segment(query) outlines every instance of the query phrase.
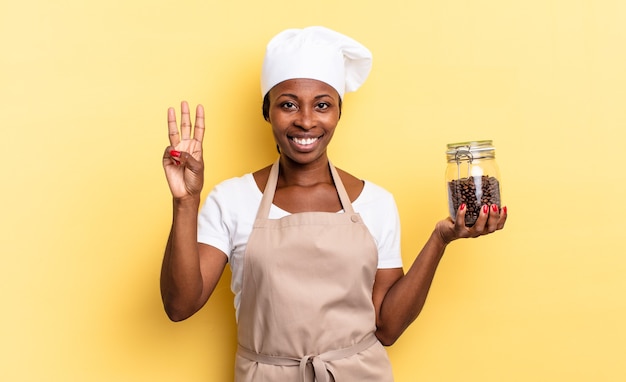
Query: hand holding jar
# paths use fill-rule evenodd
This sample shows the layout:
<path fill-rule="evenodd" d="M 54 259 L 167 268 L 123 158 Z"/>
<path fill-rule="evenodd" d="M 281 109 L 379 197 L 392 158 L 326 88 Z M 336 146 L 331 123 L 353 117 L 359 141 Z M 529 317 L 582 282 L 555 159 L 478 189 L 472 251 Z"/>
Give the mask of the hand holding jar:
<path fill-rule="evenodd" d="M 448 144 L 446 153 L 447 157 L 446 181 L 450 219 L 439 223 L 437 229 L 446 243 L 461 237 L 477 237 L 503 228 L 507 215 L 507 208 L 502 206 L 500 175 L 495 159 L 495 149 L 490 140 Z"/>

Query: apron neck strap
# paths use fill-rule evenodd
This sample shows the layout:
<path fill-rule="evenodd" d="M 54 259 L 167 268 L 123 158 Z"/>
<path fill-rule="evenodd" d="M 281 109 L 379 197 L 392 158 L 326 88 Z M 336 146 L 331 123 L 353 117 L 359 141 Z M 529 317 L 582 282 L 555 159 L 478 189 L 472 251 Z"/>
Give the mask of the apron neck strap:
<path fill-rule="evenodd" d="M 274 198 L 279 172 L 279 157 L 273 164 L 271 168 L 269 177 L 264 190 L 263 195 L 259 209 L 257 213 L 257 219 L 261 218 L 266 219 L 269 217 L 269 212 Z M 345 213 L 353 214 L 354 212 L 353 208 L 346 190 L 336 169 L 329 160 L 329 166 L 334 183 L 342 206 Z"/>
<path fill-rule="evenodd" d="M 354 210 L 351 202 L 347 192 L 339 175 L 336 169 L 329 160 L 329 165 L 335 186 L 342 205 L 343 209 L 345 213 L 354 214 Z"/>

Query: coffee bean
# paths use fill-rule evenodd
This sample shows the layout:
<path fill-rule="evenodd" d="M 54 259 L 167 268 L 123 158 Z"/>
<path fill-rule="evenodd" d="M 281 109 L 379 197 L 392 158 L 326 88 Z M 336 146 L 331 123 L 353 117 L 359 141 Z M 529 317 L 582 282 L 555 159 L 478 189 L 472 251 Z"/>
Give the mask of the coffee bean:
<path fill-rule="evenodd" d="M 449 200 L 450 211 L 453 218 L 456 218 L 456 212 L 461 204 L 465 203 L 467 210 L 465 217 L 466 225 L 470 227 L 474 225 L 478 217 L 482 205 L 490 205 L 495 204 L 500 208 L 501 206 L 499 181 L 494 177 L 485 175 L 458 179 L 448 182 Z"/>

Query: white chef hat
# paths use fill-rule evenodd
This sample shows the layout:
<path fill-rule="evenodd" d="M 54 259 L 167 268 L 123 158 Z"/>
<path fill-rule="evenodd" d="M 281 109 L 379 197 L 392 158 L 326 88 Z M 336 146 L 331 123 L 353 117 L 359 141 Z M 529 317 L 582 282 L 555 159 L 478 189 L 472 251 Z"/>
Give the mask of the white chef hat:
<path fill-rule="evenodd" d="M 272 87 L 285 80 L 297 78 L 306 78 L 320 80 L 335 88 L 342 99 L 345 93 L 357 90 L 365 81 L 370 71 L 372 63 L 372 55 L 366 47 L 349 37 L 324 27 L 318 26 L 313 26 L 302 29 L 288 29 L 278 34 L 268 43 L 262 69 L 261 80 L 262 97 L 266 95 Z"/>

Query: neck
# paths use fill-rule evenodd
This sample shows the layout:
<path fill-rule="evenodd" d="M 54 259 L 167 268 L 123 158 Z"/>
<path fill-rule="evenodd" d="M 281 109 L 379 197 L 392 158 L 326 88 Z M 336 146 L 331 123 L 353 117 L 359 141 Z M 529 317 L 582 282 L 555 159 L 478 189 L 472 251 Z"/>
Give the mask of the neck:
<path fill-rule="evenodd" d="M 299 186 L 305 187 L 323 183 L 333 184 L 332 176 L 329 167 L 329 161 L 327 156 L 325 155 L 310 163 L 304 164 L 298 163 L 284 156 L 281 156 L 280 161 L 280 170 L 278 182 L 278 187 Z"/>

